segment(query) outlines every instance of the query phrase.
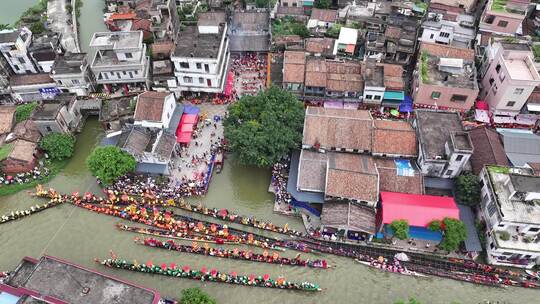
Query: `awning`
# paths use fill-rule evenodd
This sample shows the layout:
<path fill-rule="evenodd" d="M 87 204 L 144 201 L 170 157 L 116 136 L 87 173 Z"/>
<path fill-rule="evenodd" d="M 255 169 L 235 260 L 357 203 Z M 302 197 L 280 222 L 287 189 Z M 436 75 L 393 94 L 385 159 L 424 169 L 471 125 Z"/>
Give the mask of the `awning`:
<path fill-rule="evenodd" d="M 388 100 L 403 101 L 405 97 L 404 92 L 402 91 L 385 91 L 383 98 L 384 100 Z"/>
<path fill-rule="evenodd" d="M 181 119 L 180 124 L 196 124 L 198 120 L 198 115 L 194 114 L 184 114 Z"/>
<path fill-rule="evenodd" d="M 191 124 L 183 124 L 182 126 L 181 124 L 180 132 L 183 133 L 189 133 L 193 132 L 193 126 L 195 125 Z"/>
<path fill-rule="evenodd" d="M 344 50 L 348 53 L 354 53 L 355 47 L 355 45 L 353 44 L 349 44 L 346 46 L 346 50 Z"/>
<path fill-rule="evenodd" d="M 200 110 L 198 107 L 189 105 L 186 105 L 185 104 L 183 113 L 186 114 L 197 114 L 201 111 Z"/>
<path fill-rule="evenodd" d="M 527 104 L 527 110 L 531 112 L 540 112 L 540 104 Z"/>
<path fill-rule="evenodd" d="M 476 109 L 485 110 L 489 110 L 489 104 L 485 101 L 480 100 L 478 101 L 477 101 L 475 105 Z"/>
<path fill-rule="evenodd" d="M 180 143 L 184 143 L 186 144 L 190 142 L 191 141 L 192 133 L 190 132 L 182 132 L 177 135 L 177 142 Z"/>
<path fill-rule="evenodd" d="M 224 91 L 224 95 L 229 96 L 231 95 L 233 89 L 234 83 L 234 76 L 233 72 L 228 72 Z"/>

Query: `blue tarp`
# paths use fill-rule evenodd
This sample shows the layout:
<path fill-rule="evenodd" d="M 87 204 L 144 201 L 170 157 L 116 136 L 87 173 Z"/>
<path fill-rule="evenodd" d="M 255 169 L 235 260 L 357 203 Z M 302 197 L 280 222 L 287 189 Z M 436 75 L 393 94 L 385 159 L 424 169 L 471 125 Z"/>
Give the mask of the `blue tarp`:
<path fill-rule="evenodd" d="M 384 95 L 383 96 L 383 100 L 399 101 L 403 101 L 405 97 L 404 92 L 402 91 L 385 91 Z"/>
<path fill-rule="evenodd" d="M 400 103 L 399 107 L 399 111 L 404 113 L 413 111 L 413 101 L 411 97 L 409 96 L 405 96 L 404 100 Z"/>
<path fill-rule="evenodd" d="M 187 105 L 185 105 L 183 111 L 186 114 L 199 114 L 200 110 L 200 108 L 195 106 Z"/>
<path fill-rule="evenodd" d="M 427 228 L 415 226 L 410 226 L 409 229 L 409 234 L 410 238 L 439 242 L 442 240 L 442 233 L 440 232 L 436 232 L 432 231 Z M 389 225 L 385 225 L 385 231 L 386 235 L 390 237 L 393 236 L 393 231 Z"/>
<path fill-rule="evenodd" d="M 396 167 L 397 173 L 395 173 L 399 176 L 414 176 L 415 170 L 413 169 L 411 164 L 409 160 L 405 159 L 396 159 L 394 160 Z"/>

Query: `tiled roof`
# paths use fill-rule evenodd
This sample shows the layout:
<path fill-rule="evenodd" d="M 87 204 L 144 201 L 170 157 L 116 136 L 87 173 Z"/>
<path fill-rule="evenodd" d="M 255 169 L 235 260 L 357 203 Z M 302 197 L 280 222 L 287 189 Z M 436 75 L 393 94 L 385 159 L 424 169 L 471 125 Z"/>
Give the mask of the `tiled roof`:
<path fill-rule="evenodd" d="M 383 66 L 384 81 L 384 85 L 387 89 L 394 90 L 404 90 L 403 73 L 403 68 L 401 65 L 391 64 L 382 64 Z"/>
<path fill-rule="evenodd" d="M 410 123 L 405 121 L 389 120 L 374 120 L 373 143 L 373 153 L 390 154 L 405 156 L 418 156 L 417 147 L 417 141 L 416 134 Z"/>
<path fill-rule="evenodd" d="M 10 85 L 13 86 L 29 85 L 42 84 L 47 84 L 49 83 L 54 84 L 54 82 L 50 76 L 46 73 L 43 73 L 39 74 L 19 74 L 11 76 L 10 81 Z"/>
<path fill-rule="evenodd" d="M 9 133 L 12 129 L 15 118 L 15 112 L 16 108 L 13 106 L 0 106 L 0 134 L 1 134 Z"/>
<path fill-rule="evenodd" d="M 141 94 L 138 97 L 134 118 L 135 120 L 140 121 L 144 120 L 149 121 L 161 121 L 165 98 L 171 93 L 165 92 L 148 91 Z"/>
<path fill-rule="evenodd" d="M 284 65 L 283 82 L 288 83 L 304 83 L 304 74 L 306 57 L 305 52 L 301 51 L 284 51 Z"/>
<path fill-rule="evenodd" d="M 419 171 L 415 171 L 413 176 L 398 175 L 396 164 L 394 159 L 384 158 L 373 158 L 379 175 L 379 185 L 380 191 L 394 192 L 416 194 L 423 194 L 423 178 Z"/>
<path fill-rule="evenodd" d="M 350 199 L 359 201 L 374 202 L 378 201 L 378 180 L 379 180 L 374 161 L 371 157 L 357 154 L 341 153 L 333 153 L 329 155 L 325 192 L 326 196 Z"/>
<path fill-rule="evenodd" d="M 28 141 L 38 143 L 41 138 L 41 135 L 35 124 L 32 120 L 28 119 L 17 123 L 13 129 L 13 133 L 14 133 L 16 138 L 18 139 L 22 139 Z"/>
<path fill-rule="evenodd" d="M 305 47 L 306 51 L 315 54 L 332 54 L 335 42 L 335 39 L 329 38 L 307 38 L 305 42 Z"/>
<path fill-rule="evenodd" d="M 154 58 L 158 57 L 163 58 L 169 58 L 175 47 L 174 43 L 171 41 L 163 41 L 159 42 L 156 42 L 151 45 L 152 53 L 152 57 Z"/>
<path fill-rule="evenodd" d="M 473 171 L 475 174 L 479 174 L 484 165 L 491 165 L 510 166 L 501 140 L 498 133 L 494 130 L 484 127 L 480 127 L 469 131 L 469 134 L 474 147 L 474 151 L 470 159 Z"/>
<path fill-rule="evenodd" d="M 398 27 L 392 26 L 388 26 L 385 32 L 385 36 L 389 38 L 399 39 L 401 35 L 401 29 Z"/>
<path fill-rule="evenodd" d="M 311 18 L 309 19 L 313 19 L 325 22 L 329 22 L 331 23 L 336 21 L 337 19 L 337 12 L 336 10 L 324 9 L 320 9 L 314 8 L 312 9 Z"/>
<path fill-rule="evenodd" d="M 159 159 L 164 160 L 170 160 L 172 154 L 175 146 L 176 144 L 176 136 L 173 134 L 167 132 L 163 132 L 159 139 L 154 151 L 154 153 Z"/>
<path fill-rule="evenodd" d="M 540 163 L 527 163 L 528 166 L 533 170 L 533 174 L 536 176 L 540 176 Z"/>
<path fill-rule="evenodd" d="M 314 152 L 302 149 L 300 156 L 298 175 L 297 188 L 304 191 L 323 192 L 325 191 L 325 183 L 327 164 L 327 154 Z"/>
<path fill-rule="evenodd" d="M 360 63 L 353 62 L 349 62 L 327 61 L 326 65 L 328 74 L 327 75 L 327 89 L 331 91 L 346 92 L 357 92 L 362 90 L 363 86 L 363 77 L 361 73 L 361 67 Z"/>
<path fill-rule="evenodd" d="M 315 87 L 326 87 L 327 83 L 326 81 L 327 79 L 327 68 L 326 61 L 321 58 L 309 58 L 306 63 L 306 67 L 305 84 L 306 86 Z"/>
<path fill-rule="evenodd" d="M 315 107 L 308 107 L 306 111 L 306 115 L 304 124 L 303 145 L 314 146 L 318 143 L 322 148 L 329 149 L 333 147 L 371 151 L 372 118 L 368 111 L 341 109 L 335 109 Z"/>
<path fill-rule="evenodd" d="M 18 160 L 26 162 L 30 162 L 34 160 L 34 153 L 37 147 L 36 143 L 24 140 L 16 140 L 14 143 L 13 149 L 12 150 L 8 157 L 10 159 Z"/>
<path fill-rule="evenodd" d="M 375 234 L 375 226 L 376 218 L 375 211 L 371 208 L 364 207 L 351 203 L 344 203 L 324 202 L 321 215 L 321 221 L 322 225 L 330 227 L 350 229 L 352 230 L 365 232 L 371 234 Z"/>
<path fill-rule="evenodd" d="M 459 58 L 467 60 L 474 60 L 475 56 L 475 53 L 473 49 L 467 49 L 454 47 L 446 45 L 436 44 L 435 43 L 421 42 L 420 52 L 425 51 L 430 55 L 442 58 Z"/>

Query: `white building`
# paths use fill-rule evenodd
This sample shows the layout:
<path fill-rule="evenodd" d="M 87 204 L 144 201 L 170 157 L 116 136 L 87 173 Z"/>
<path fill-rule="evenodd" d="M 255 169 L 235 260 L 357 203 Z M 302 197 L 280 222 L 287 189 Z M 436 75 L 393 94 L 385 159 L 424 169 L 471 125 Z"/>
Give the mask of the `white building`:
<path fill-rule="evenodd" d="M 85 96 L 94 91 L 94 78 L 93 74 L 90 70 L 87 60 L 86 53 L 69 53 L 58 56 L 55 61 L 50 75 L 56 83 L 59 89 L 73 93 L 79 96 Z"/>
<path fill-rule="evenodd" d="M 162 92 L 148 91 L 141 94 L 137 97 L 137 103 L 134 116 L 134 125 L 147 128 L 160 129 L 168 129 L 172 117 L 176 106 L 174 94 L 167 92 Z"/>
<path fill-rule="evenodd" d="M 32 40 L 32 32 L 24 27 L 16 30 L 8 30 L 0 31 L 0 51 L 11 67 L 14 73 L 19 74 L 37 73 L 38 71 L 29 55 L 28 49 Z"/>
<path fill-rule="evenodd" d="M 146 55 L 146 46 L 143 42 L 143 31 L 131 31 L 129 32 L 100 32 L 94 33 L 89 46 L 96 50 L 96 53 L 91 64 L 91 68 L 96 78 L 96 83 L 104 85 L 109 92 L 112 86 L 118 85 L 122 85 L 126 88 L 139 89 L 148 87 L 149 81 L 149 59 Z"/>
<path fill-rule="evenodd" d="M 480 92 L 480 97 L 489 103 L 490 109 L 495 115 L 508 116 L 512 116 L 518 114 L 524 106 L 528 98 L 536 86 L 540 85 L 540 76 L 535 66 L 531 49 L 527 44 L 496 42 L 486 48 L 482 61 L 481 72 L 483 77 L 481 82 L 482 88 Z"/>
<path fill-rule="evenodd" d="M 480 209 L 481 217 L 486 221 L 486 238 L 487 260 L 489 264 L 529 268 L 540 264 L 540 176 L 533 176 L 526 168 L 514 168 L 490 166 L 485 166 L 480 173 L 481 194 L 482 198 Z"/>
<path fill-rule="evenodd" d="M 227 24 L 225 20 L 225 14 L 218 12 L 209 12 L 200 14 L 197 26 L 188 26 L 181 30 L 177 39 L 178 43 L 171 57 L 174 66 L 177 83 L 177 87 L 170 87 L 171 91 L 178 95 L 185 92 L 208 93 L 221 93 L 224 89 L 227 67 L 230 56 L 229 47 L 229 40 L 226 35 L 227 31 Z"/>
<path fill-rule="evenodd" d="M 474 16 L 470 15 L 461 14 L 457 16 L 455 21 L 443 20 L 443 15 L 429 12 L 426 21 L 423 22 L 421 26 L 423 31 L 420 41 L 450 45 L 463 48 L 470 48 L 476 36 L 476 32 L 474 24 Z"/>

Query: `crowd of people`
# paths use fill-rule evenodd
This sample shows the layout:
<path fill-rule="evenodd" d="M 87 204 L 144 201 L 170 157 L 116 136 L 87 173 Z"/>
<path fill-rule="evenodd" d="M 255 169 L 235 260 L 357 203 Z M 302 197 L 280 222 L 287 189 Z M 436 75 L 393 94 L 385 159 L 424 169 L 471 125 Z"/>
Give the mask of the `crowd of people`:
<path fill-rule="evenodd" d="M 166 200 L 167 199 L 177 199 L 188 196 L 201 195 L 205 193 L 205 186 L 202 180 L 190 180 L 184 179 L 182 182 L 171 185 L 169 177 L 161 177 L 159 182 L 155 177 L 129 174 L 119 178 L 111 185 L 107 187 L 107 190 L 112 191 L 116 194 L 127 193 L 127 194 Z"/>
<path fill-rule="evenodd" d="M 289 205 L 291 201 L 291 197 L 290 192 L 289 194 L 287 190 L 288 176 L 287 174 L 288 170 L 288 159 L 277 163 L 273 165 L 272 172 L 272 184 L 275 196 L 275 200 L 279 205 L 284 204 Z"/>
<path fill-rule="evenodd" d="M 251 95 L 255 95 L 258 91 L 263 90 L 266 86 L 267 61 L 265 57 L 261 57 L 254 53 L 249 53 L 232 60 L 231 69 L 234 73 L 236 88 L 239 88 L 238 93 L 242 95 L 246 94 Z"/>
<path fill-rule="evenodd" d="M 16 184 L 23 184 L 31 182 L 35 180 L 40 179 L 49 175 L 51 171 L 46 167 L 35 167 L 31 171 L 12 175 L 7 174 L 3 173 L 0 176 L 0 183 L 5 185 Z"/>

